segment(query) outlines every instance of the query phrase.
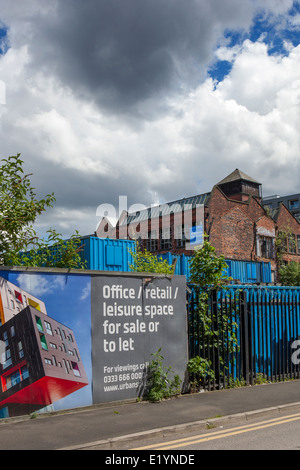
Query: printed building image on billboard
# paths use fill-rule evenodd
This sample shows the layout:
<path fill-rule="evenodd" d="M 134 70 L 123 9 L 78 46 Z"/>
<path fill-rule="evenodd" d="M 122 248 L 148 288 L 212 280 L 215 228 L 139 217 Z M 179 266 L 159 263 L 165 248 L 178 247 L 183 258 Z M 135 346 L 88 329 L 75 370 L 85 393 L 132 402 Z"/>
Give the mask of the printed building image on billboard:
<path fill-rule="evenodd" d="M 1 325 L 3 324 L 17 314 L 24 308 L 28 305 L 33 307 L 47 315 L 46 307 L 43 301 L 30 294 L 29 294 L 18 286 L 15 285 L 10 282 L 2 277 L 0 277 L 0 311 Z"/>
<path fill-rule="evenodd" d="M 0 276 L 0 312 L 1 316 L 0 337 L 0 417 L 8 417 L 26 414 L 39 410 L 61 400 L 88 385 L 89 383 L 73 330 L 57 320 L 48 315 L 45 302 L 4 278 Z M 55 288 L 61 289 L 62 283 L 55 284 L 51 278 L 52 291 L 55 295 Z M 45 285 L 45 275 L 39 279 Z M 58 313 L 63 307 L 63 302 L 57 309 Z M 70 318 L 73 311 L 68 311 Z M 65 302 L 65 306 L 67 309 L 69 303 Z"/>

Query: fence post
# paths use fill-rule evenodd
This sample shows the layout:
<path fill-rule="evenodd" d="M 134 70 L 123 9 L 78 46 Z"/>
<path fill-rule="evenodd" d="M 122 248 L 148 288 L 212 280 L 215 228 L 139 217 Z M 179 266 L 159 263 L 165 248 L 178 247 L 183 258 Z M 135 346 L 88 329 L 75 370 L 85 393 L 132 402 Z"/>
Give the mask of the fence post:
<path fill-rule="evenodd" d="M 248 312 L 247 291 L 243 289 L 239 296 L 240 298 L 240 314 L 241 336 L 241 368 L 242 368 L 241 372 L 244 379 L 248 386 L 250 382 L 249 377 L 249 329 Z"/>

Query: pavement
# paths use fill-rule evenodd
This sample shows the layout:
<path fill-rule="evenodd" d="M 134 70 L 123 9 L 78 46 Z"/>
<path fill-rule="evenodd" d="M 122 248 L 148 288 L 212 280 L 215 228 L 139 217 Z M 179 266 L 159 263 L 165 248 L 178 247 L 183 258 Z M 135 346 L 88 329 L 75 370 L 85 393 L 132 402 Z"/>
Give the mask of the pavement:
<path fill-rule="evenodd" d="M 300 412 L 300 380 L 292 380 L 286 382 L 274 383 L 207 392 L 183 395 L 179 397 L 157 403 L 143 402 L 128 402 L 110 403 L 59 412 L 48 413 L 34 417 L 28 417 L 11 418 L 0 420 L 0 450 L 93 450 L 118 449 L 133 445 L 151 438 L 159 438 L 170 433 L 178 432 L 197 431 L 206 428 L 208 424 L 218 425 L 230 422 L 234 424 L 260 416 L 270 416 Z"/>

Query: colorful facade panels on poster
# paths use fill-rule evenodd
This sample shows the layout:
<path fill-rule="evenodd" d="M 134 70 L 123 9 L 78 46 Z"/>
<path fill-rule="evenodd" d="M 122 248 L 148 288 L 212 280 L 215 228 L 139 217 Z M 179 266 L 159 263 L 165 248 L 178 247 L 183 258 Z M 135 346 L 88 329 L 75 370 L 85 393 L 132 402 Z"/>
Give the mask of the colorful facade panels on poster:
<path fill-rule="evenodd" d="M 163 277 L 136 276 L 126 273 L 104 273 L 98 274 L 93 271 L 82 272 L 58 270 L 48 271 L 44 269 L 20 271 L 15 268 L 0 270 L 0 312 L 1 316 L 0 337 L 0 417 L 31 413 L 44 408 L 58 410 L 138 397 L 143 387 L 146 367 L 152 356 L 160 347 L 166 363 L 183 381 L 187 360 L 186 312 L 185 297 L 185 276 Z"/>

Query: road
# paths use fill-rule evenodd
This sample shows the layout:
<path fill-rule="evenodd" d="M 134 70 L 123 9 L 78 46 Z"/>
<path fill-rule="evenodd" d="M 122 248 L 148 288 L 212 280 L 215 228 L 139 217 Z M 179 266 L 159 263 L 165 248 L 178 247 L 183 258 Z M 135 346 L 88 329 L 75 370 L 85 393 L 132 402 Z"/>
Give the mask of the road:
<path fill-rule="evenodd" d="M 160 451 L 162 454 L 174 451 L 227 450 L 300 450 L 300 413 L 296 413 L 274 418 L 259 419 L 230 426 L 218 427 L 200 432 L 196 434 L 174 434 L 170 440 L 170 435 L 163 440 L 158 441 L 151 444 L 141 445 L 130 450 Z"/>

